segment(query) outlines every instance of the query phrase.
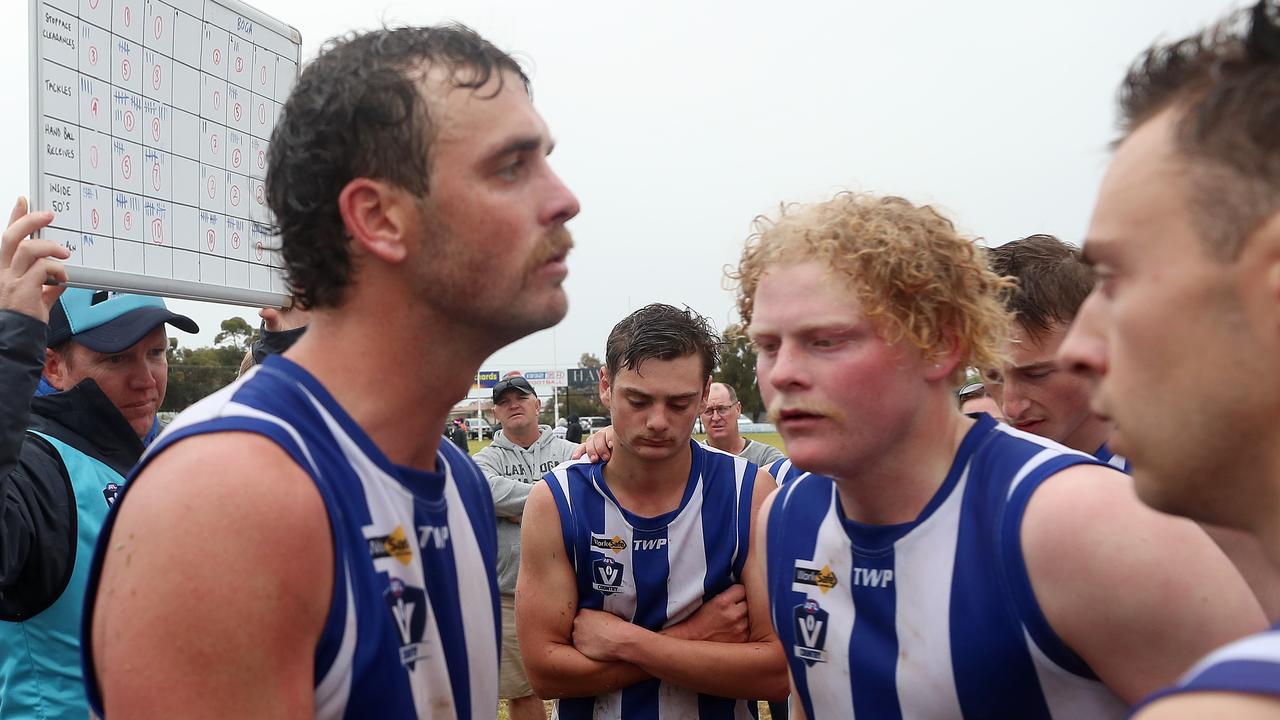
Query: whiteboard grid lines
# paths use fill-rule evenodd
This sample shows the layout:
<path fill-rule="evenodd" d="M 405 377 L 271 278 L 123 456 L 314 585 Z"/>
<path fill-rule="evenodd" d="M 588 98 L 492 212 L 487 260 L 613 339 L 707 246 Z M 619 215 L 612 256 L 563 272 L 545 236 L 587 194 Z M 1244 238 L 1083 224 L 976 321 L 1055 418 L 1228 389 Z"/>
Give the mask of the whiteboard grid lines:
<path fill-rule="evenodd" d="M 296 75 L 301 46 L 271 25 L 286 26 L 242 3 L 201 0 L 197 16 L 191 0 L 42 0 L 32 3 L 33 61 L 35 196 L 38 206 L 54 210 L 55 220 L 41 235 L 65 244 L 73 253 L 67 265 L 166 279 L 188 286 L 208 286 L 210 300 L 237 294 L 285 293 L 276 237 L 265 201 L 266 156 L 272 127 Z M 242 7 L 252 19 L 244 18 L 235 8 Z"/>

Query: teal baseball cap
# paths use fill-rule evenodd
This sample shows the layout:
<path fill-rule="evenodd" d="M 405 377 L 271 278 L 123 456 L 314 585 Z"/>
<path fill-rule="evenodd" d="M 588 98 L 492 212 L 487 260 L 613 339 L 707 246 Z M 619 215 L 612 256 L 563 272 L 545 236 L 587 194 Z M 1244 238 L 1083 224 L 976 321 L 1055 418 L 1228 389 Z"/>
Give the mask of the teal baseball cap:
<path fill-rule="evenodd" d="M 198 325 L 190 318 L 170 311 L 160 297 L 81 288 L 67 288 L 50 312 L 47 346 L 52 347 L 71 339 L 95 352 L 110 353 L 120 352 L 133 346 L 160 325 L 166 323 L 190 333 L 199 332 Z"/>

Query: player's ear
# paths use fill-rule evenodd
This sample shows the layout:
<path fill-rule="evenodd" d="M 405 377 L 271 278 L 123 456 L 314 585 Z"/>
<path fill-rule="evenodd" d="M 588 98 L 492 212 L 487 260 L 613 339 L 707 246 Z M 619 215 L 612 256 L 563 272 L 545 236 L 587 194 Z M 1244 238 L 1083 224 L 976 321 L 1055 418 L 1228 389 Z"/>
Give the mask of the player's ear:
<path fill-rule="evenodd" d="M 1241 250 L 1242 261 L 1247 264 L 1258 263 L 1261 270 L 1264 286 L 1266 309 L 1271 319 L 1269 326 L 1277 333 L 1276 337 L 1280 339 L 1280 211 L 1264 221 L 1245 242 L 1245 247 Z"/>
<path fill-rule="evenodd" d="M 415 223 L 420 221 L 416 198 L 404 190 L 382 181 L 366 178 L 354 178 L 343 188 L 338 197 L 338 208 L 355 250 L 393 264 L 403 261 L 409 252 L 408 242 L 413 235 L 411 231 Z"/>
<path fill-rule="evenodd" d="M 933 353 L 926 358 L 927 363 L 925 373 L 926 380 L 933 382 L 946 379 L 950 377 L 959 363 L 964 346 L 956 332 L 949 330 L 944 332 L 942 340 L 934 349 Z"/>
<path fill-rule="evenodd" d="M 607 368 L 600 368 L 599 392 L 599 396 L 602 403 L 606 409 L 611 409 L 611 387 L 610 383 L 609 372 Z"/>
<path fill-rule="evenodd" d="M 1246 306 L 1258 305 L 1257 309 L 1260 314 L 1260 327 L 1265 327 L 1270 334 L 1265 340 L 1273 344 L 1280 343 L 1280 213 L 1275 213 L 1258 227 L 1245 241 L 1238 260 L 1243 271 L 1240 283 L 1240 292 L 1248 294 L 1243 297 Z M 1249 286 L 1257 287 L 1259 283 L 1261 292 L 1254 292 Z"/>

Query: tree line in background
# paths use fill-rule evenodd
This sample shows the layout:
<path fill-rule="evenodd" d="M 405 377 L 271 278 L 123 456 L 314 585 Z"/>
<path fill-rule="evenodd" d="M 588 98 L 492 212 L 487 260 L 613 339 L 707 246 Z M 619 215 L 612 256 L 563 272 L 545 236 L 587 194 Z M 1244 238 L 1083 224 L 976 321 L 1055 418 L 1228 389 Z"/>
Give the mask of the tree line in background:
<path fill-rule="evenodd" d="M 257 330 L 241 317 L 234 317 L 220 323 L 220 331 L 215 337 L 215 345 L 211 347 L 191 348 L 180 348 L 177 338 L 170 338 L 168 351 L 169 377 L 167 392 L 161 411 L 177 412 L 182 410 L 234 381 L 237 377 L 239 368 L 244 355 L 257 336 Z"/>
<path fill-rule="evenodd" d="M 258 331 L 242 318 L 234 317 L 223 321 L 211 347 L 191 348 L 179 347 L 177 338 L 171 338 L 168 351 L 169 373 L 168 389 L 162 411 L 180 411 L 236 380 L 243 356 L 257 337 Z M 714 374 L 714 380 L 734 386 L 743 405 L 743 415 L 759 421 L 764 411 L 756 380 L 756 352 L 740 323 L 726 327 L 720 367 Z M 609 416 L 595 388 L 568 390 L 559 394 L 558 402 L 561 416 Z M 578 367 L 599 368 L 604 364 L 593 353 L 583 353 Z"/>

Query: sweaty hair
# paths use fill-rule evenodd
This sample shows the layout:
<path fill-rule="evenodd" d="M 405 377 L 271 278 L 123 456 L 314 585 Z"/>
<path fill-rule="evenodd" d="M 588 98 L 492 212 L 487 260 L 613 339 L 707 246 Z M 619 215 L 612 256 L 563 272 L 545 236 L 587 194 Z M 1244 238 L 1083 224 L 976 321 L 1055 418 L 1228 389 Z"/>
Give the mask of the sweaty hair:
<path fill-rule="evenodd" d="M 654 303 L 646 306 L 630 314 L 614 326 L 607 339 L 605 366 L 611 377 L 623 369 L 636 370 L 643 361 L 651 359 L 672 360 L 695 354 L 701 359 L 703 375 L 709 378 L 719 363 L 721 340 L 708 321 L 702 316 L 688 308 L 682 310 L 669 305 Z"/>
<path fill-rule="evenodd" d="M 899 197 L 841 192 L 829 201 L 806 205 L 784 205 L 776 219 L 759 216 L 736 269 L 728 272 L 729 280 L 737 284 L 737 305 L 744 322 L 750 326 L 756 292 L 763 275 L 775 266 L 812 261 L 824 263 L 836 278 L 845 280 L 855 295 L 863 314 L 877 324 L 881 338 L 890 343 L 905 339 L 928 356 L 944 353 L 951 338 L 961 345 L 961 357 L 950 380 L 954 386 L 962 383 L 966 366 L 995 367 L 1003 360 L 1011 316 L 1001 305 L 997 294 L 1013 284 L 989 271 L 982 248 L 958 233 L 952 222 L 930 206 L 917 206 Z"/>
<path fill-rule="evenodd" d="M 1093 287 L 1094 279 L 1092 270 L 1083 260 L 1080 250 L 1048 234 L 1036 234 L 987 250 L 990 269 L 999 276 L 1011 276 L 1018 285 L 1002 292 L 1001 296 L 1006 308 L 1015 314 L 1015 319 L 1030 335 L 1039 335 L 1049 331 L 1054 322 L 1069 325 Z"/>
<path fill-rule="evenodd" d="M 1134 61 L 1119 91 L 1121 141 L 1157 114 L 1172 108 L 1177 114 L 1174 145 L 1190 171 L 1192 213 L 1197 229 L 1213 256 L 1226 261 L 1237 257 L 1245 239 L 1265 220 L 1280 209 L 1280 55 L 1279 11 L 1275 0 L 1262 0 L 1250 10 L 1239 10 L 1206 31 L 1171 43 L 1153 45 Z"/>
<path fill-rule="evenodd" d="M 465 26 L 407 27 L 349 34 L 329 40 L 302 73 L 283 108 L 270 143 L 265 196 L 278 224 L 285 274 L 297 301 L 308 309 L 340 305 L 351 280 L 353 265 L 346 230 L 336 203 L 341 190 L 353 179 L 363 177 L 389 182 L 421 198 L 428 194 L 431 145 L 435 130 L 425 93 L 427 72 L 442 67 L 452 88 L 477 90 L 496 77 L 500 92 L 506 71 L 517 77 L 528 91 L 528 79 L 514 60 Z"/>

